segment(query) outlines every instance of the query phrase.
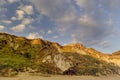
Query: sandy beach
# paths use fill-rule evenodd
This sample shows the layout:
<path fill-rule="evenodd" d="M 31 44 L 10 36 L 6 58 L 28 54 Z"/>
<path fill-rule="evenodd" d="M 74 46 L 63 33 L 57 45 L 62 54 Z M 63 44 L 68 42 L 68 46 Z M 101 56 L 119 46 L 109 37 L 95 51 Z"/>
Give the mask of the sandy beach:
<path fill-rule="evenodd" d="M 120 80 L 120 76 L 115 75 L 117 76 L 103 76 L 99 77 L 91 76 L 65 76 L 59 75 L 45 76 L 40 76 L 30 75 L 23 74 L 19 75 L 15 77 L 0 77 L 0 80 Z"/>

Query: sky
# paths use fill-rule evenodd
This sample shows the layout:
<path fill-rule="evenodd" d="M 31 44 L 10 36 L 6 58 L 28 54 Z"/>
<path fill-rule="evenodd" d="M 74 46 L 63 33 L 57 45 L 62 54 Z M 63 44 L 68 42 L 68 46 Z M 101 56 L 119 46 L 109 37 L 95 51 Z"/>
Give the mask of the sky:
<path fill-rule="evenodd" d="M 120 0 L 0 0 L 0 32 L 6 32 L 14 35 L 27 37 L 28 39 L 40 38 L 51 41 L 61 43 L 59 44 L 63 45 L 71 43 L 81 43 L 85 45 L 85 46 L 89 48 L 90 47 L 94 48 L 102 52 L 107 53 L 111 53 L 120 50 L 120 4 L 119 6 Z"/>

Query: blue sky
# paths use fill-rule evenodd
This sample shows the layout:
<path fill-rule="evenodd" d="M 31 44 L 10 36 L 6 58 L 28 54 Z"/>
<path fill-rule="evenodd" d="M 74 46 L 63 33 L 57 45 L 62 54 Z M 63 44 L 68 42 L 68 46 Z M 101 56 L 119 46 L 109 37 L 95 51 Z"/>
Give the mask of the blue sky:
<path fill-rule="evenodd" d="M 36 38 L 42 38 L 46 40 L 54 41 L 59 43 L 62 45 L 72 43 L 82 43 L 87 47 L 91 47 L 103 52 L 110 53 L 114 52 L 115 51 L 120 50 L 120 23 L 120 0 L 0 0 L 0 32 L 5 32 L 20 36 L 24 36 L 31 39 Z"/>

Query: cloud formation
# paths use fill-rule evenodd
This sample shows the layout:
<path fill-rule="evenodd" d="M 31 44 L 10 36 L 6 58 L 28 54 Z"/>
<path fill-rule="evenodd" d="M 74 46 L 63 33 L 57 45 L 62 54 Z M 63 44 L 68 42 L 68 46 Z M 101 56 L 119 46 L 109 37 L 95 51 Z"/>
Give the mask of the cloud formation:
<path fill-rule="evenodd" d="M 23 10 L 16 10 L 16 16 L 14 16 L 10 19 L 13 20 L 22 20 L 23 19 L 25 14 Z"/>
<path fill-rule="evenodd" d="M 9 20 L 0 20 L 0 23 L 7 24 L 11 24 L 13 22 Z"/>
<path fill-rule="evenodd" d="M 50 30 L 48 30 L 47 34 L 52 34 L 52 31 Z"/>
<path fill-rule="evenodd" d="M 64 28 L 64 30 L 68 29 L 75 20 L 76 16 L 77 18 L 77 14 L 75 8 L 76 7 L 72 4 L 71 0 L 49 0 L 51 1 L 45 0 L 34 0 L 36 1 L 31 0 L 32 4 L 33 2 L 36 7 L 38 11 L 39 9 L 40 14 L 44 15 L 48 17 L 53 21 L 56 22 L 54 24 L 60 27 L 57 28 Z"/>
<path fill-rule="evenodd" d="M 27 38 L 31 39 L 40 38 L 44 38 L 38 34 L 40 33 L 34 32 L 32 33 L 30 33 Z"/>
<path fill-rule="evenodd" d="M 3 30 L 5 27 L 2 25 L 0 25 L 0 30 Z"/>
<path fill-rule="evenodd" d="M 22 24 L 25 25 L 32 24 L 30 23 L 34 22 L 34 19 L 29 18 L 25 18 L 22 20 Z"/>
<path fill-rule="evenodd" d="M 13 30 L 15 32 L 23 32 L 25 29 L 25 25 L 21 24 L 17 25 L 11 28 L 11 30 Z"/>
<path fill-rule="evenodd" d="M 111 7 L 110 5 L 114 4 L 113 1 L 109 0 L 107 1 L 103 1 L 101 0 L 97 2 L 96 0 L 90 0 L 92 1 L 86 0 L 74 0 L 74 4 L 72 1 L 73 0 L 49 0 L 51 1 L 45 0 L 37 0 L 33 1 L 31 0 L 31 2 L 35 4 L 36 8 L 40 11 L 40 13 L 49 17 L 56 23 L 53 23 L 57 25 L 56 28 L 57 31 L 60 32 L 67 34 L 72 33 L 71 36 L 73 39 L 73 41 L 80 42 L 81 42 L 87 45 L 92 45 L 97 44 L 112 34 L 114 34 L 113 31 L 114 25 L 113 27 L 114 21 L 110 20 L 111 19 L 111 15 L 110 17 L 109 14 L 113 14 L 108 12 L 109 11 Z M 105 8 L 107 8 L 108 11 L 105 11 Z M 77 6 L 78 8 L 75 7 Z M 103 7 L 104 6 L 105 6 L 107 7 Z M 97 5 L 99 6 L 96 6 Z"/>
<path fill-rule="evenodd" d="M 24 6 L 20 6 L 20 9 L 24 11 L 25 13 L 29 15 L 34 13 L 33 6 L 31 5 L 26 5 Z"/>
<path fill-rule="evenodd" d="M 8 2 L 12 4 L 13 3 L 20 1 L 21 0 L 7 0 Z"/>

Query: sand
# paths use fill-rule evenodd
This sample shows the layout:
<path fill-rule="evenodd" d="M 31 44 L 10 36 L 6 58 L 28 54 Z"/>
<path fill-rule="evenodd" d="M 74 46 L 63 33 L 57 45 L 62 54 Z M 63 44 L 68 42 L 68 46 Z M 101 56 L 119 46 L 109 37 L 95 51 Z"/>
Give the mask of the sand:
<path fill-rule="evenodd" d="M 45 76 L 39 76 L 31 75 L 21 74 L 23 75 L 19 75 L 15 77 L 0 77 L 0 80 L 120 80 L 120 76 L 115 75 L 117 76 L 103 76 L 99 77 L 91 76 L 63 76 L 59 75 Z"/>

